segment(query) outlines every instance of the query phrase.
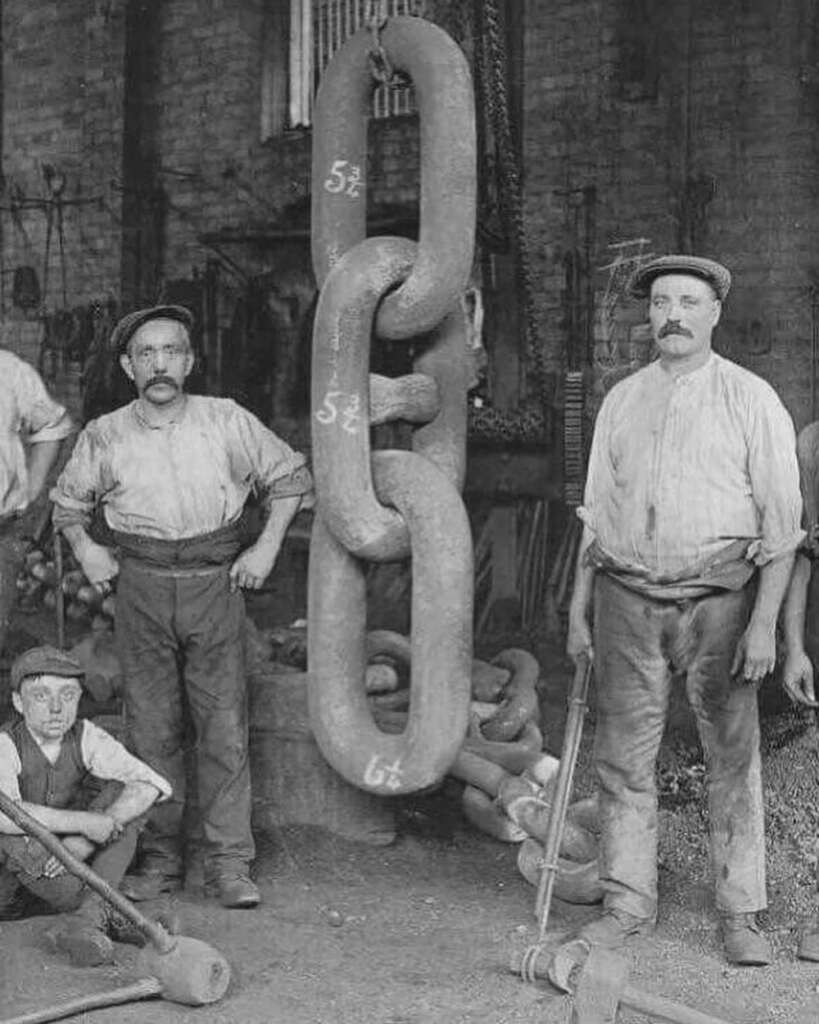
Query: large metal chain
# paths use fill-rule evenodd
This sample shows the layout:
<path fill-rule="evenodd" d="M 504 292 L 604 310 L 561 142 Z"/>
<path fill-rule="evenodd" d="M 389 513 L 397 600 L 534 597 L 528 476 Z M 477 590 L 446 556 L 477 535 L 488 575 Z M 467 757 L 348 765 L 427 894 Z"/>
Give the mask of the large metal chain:
<path fill-rule="evenodd" d="M 397 17 L 378 27 L 379 62 L 412 79 L 418 108 L 421 140 L 420 227 L 418 243 L 391 237 L 366 238 L 367 114 L 372 88 L 372 33 L 364 28 L 349 39 L 326 69 L 316 100 L 313 139 L 312 242 L 314 269 L 320 289 L 313 339 L 312 428 L 317 507 L 310 557 L 308 612 L 308 672 L 312 729 L 325 758 L 350 782 L 376 793 L 399 794 L 426 788 L 441 779 L 453 761 L 467 729 L 472 640 L 472 554 L 469 524 L 460 494 L 465 468 L 466 394 L 470 379 L 466 325 L 461 300 L 472 266 L 476 190 L 474 108 L 468 67 L 461 51 L 440 28 L 419 18 Z M 395 561 L 412 556 L 412 664 L 409 723 L 400 737 L 380 732 L 366 703 L 366 561 Z M 371 338 L 410 341 L 421 349 L 411 375 L 393 380 L 369 374 Z M 416 424 L 411 452 L 370 452 L 369 425 L 400 418 Z"/>

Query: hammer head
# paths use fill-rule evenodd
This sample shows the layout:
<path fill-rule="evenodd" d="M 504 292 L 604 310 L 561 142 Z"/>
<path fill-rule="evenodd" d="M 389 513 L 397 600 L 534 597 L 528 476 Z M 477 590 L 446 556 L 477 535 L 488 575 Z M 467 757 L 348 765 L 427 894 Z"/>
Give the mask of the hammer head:
<path fill-rule="evenodd" d="M 554 986 L 573 995 L 573 1004 L 571 1024 L 615 1024 L 620 996 L 627 982 L 628 966 L 625 960 L 615 951 L 598 946 L 592 946 L 582 940 L 574 940 L 558 948 L 549 964 L 549 978 Z"/>
<path fill-rule="evenodd" d="M 139 959 L 140 968 L 157 979 L 161 986 L 161 995 L 168 1000 L 192 1006 L 214 1003 L 222 998 L 228 987 L 231 976 L 230 966 L 223 956 L 207 943 L 186 936 L 174 936 L 172 946 L 166 952 L 148 944 L 141 952 Z"/>

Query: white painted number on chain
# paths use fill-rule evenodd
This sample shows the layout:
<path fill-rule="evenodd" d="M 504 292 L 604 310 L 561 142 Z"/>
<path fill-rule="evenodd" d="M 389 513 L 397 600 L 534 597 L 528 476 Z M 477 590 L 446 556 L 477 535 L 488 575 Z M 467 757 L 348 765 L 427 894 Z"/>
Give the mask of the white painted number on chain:
<path fill-rule="evenodd" d="M 360 405 L 360 397 L 357 395 L 351 395 L 348 405 L 343 411 L 342 428 L 349 433 L 354 434 L 358 433 L 358 424 L 362 418 L 359 413 Z"/>
<path fill-rule="evenodd" d="M 369 761 L 364 774 L 364 782 L 368 785 L 379 788 L 384 787 L 391 790 L 397 790 L 401 787 L 403 774 L 400 758 L 390 765 L 382 763 L 382 759 L 375 753 Z"/>
<path fill-rule="evenodd" d="M 361 402 L 360 396 L 356 394 L 347 396 L 346 404 L 341 405 L 337 400 L 345 397 L 345 392 L 338 390 L 331 390 L 325 393 L 321 408 L 315 414 L 317 420 L 324 425 L 333 425 L 341 415 L 341 427 L 349 434 L 358 434 L 358 426 L 362 418 L 360 414 Z"/>
<path fill-rule="evenodd" d="M 360 167 L 345 160 L 334 160 L 328 176 L 324 182 L 324 190 L 334 194 L 344 193 L 350 197 L 357 198 L 364 186 L 364 182 Z"/>

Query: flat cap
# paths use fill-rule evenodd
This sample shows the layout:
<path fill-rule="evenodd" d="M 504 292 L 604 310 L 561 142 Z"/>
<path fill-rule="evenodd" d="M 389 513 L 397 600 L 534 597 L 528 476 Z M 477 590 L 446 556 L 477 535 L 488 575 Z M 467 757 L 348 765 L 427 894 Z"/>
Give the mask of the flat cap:
<path fill-rule="evenodd" d="M 711 285 L 720 301 L 725 299 L 731 286 L 731 275 L 727 268 L 714 260 L 683 254 L 673 254 L 658 257 L 650 260 L 636 270 L 631 279 L 629 289 L 632 295 L 642 299 L 649 295 L 651 284 L 654 279 L 665 274 L 689 274 L 699 278 Z"/>
<path fill-rule="evenodd" d="M 126 350 L 128 343 L 136 331 L 144 324 L 155 319 L 168 319 L 178 321 L 190 332 L 194 319 L 192 312 L 186 307 L 180 305 L 166 304 L 133 311 L 122 317 L 113 330 L 111 337 L 111 349 L 119 355 Z"/>
<path fill-rule="evenodd" d="M 32 648 L 22 654 L 13 662 L 10 672 L 10 683 L 13 691 L 18 691 L 24 679 L 30 676 L 47 675 L 54 675 L 69 678 L 82 678 L 85 673 L 79 662 L 67 654 L 52 646 L 45 645 Z"/>

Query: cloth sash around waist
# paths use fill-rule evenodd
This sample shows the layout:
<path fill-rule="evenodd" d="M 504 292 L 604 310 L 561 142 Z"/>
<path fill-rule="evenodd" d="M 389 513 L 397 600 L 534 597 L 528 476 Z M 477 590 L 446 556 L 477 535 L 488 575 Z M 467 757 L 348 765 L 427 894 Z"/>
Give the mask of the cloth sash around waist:
<path fill-rule="evenodd" d="M 741 539 L 727 544 L 721 551 L 677 574 L 664 575 L 651 575 L 644 569 L 625 564 L 604 551 L 596 540 L 588 547 L 586 554 L 586 564 L 606 574 L 627 588 L 655 600 L 677 602 L 699 598 L 722 592 L 735 592 L 743 589 L 755 577 L 756 567 L 746 556 L 749 546 L 748 540 Z"/>
<path fill-rule="evenodd" d="M 243 522 L 239 520 L 214 531 L 196 536 L 174 540 L 155 538 L 117 531 L 111 531 L 121 560 L 146 570 L 174 574 L 194 574 L 217 571 L 233 562 L 245 544 L 246 540 Z"/>

